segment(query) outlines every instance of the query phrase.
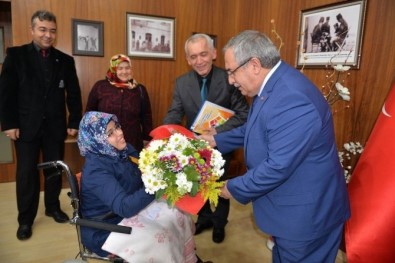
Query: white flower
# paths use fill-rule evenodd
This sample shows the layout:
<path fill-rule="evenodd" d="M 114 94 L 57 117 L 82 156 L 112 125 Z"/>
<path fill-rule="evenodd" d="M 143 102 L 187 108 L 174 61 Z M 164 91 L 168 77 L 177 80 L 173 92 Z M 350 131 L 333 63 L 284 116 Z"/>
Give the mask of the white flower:
<path fill-rule="evenodd" d="M 183 195 L 190 192 L 193 184 L 187 180 L 187 176 L 185 173 L 181 172 L 177 174 L 177 176 L 176 183 L 178 187 L 177 189 L 180 194 Z"/>
<path fill-rule="evenodd" d="M 342 72 L 348 71 L 350 68 L 350 66 L 344 66 L 340 64 L 338 64 L 332 67 L 337 71 Z"/>
<path fill-rule="evenodd" d="M 347 87 L 345 87 L 338 82 L 335 85 L 339 95 L 341 96 L 343 100 L 348 101 L 350 101 L 350 92 Z"/>
<path fill-rule="evenodd" d="M 150 142 L 147 148 L 149 150 L 153 152 L 156 151 L 166 143 L 164 140 L 154 140 Z"/>
<path fill-rule="evenodd" d="M 352 142 L 348 142 L 343 145 L 343 148 L 345 152 L 341 151 L 338 152 L 339 158 L 340 163 L 344 170 L 344 175 L 347 183 L 350 181 L 351 177 L 352 166 L 349 164 L 354 164 L 352 157 L 358 155 L 362 153 L 364 148 L 361 144 L 360 142 L 354 142 L 350 141 Z"/>
<path fill-rule="evenodd" d="M 225 162 L 225 161 L 222 157 L 221 153 L 218 150 L 214 149 L 212 151 L 212 156 L 210 165 L 212 165 L 214 170 L 220 171 L 223 166 L 224 166 Z M 221 173 L 220 175 L 222 175 Z M 223 171 L 222 172 L 223 174 Z"/>

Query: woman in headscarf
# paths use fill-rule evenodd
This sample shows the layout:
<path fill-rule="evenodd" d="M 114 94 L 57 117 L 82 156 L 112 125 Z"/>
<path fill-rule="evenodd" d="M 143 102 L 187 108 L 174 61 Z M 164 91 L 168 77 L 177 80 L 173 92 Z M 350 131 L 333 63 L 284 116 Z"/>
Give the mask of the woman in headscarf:
<path fill-rule="evenodd" d="M 97 81 L 90 92 L 87 103 L 86 111 L 99 111 L 113 114 L 117 116 L 124 132 L 126 142 L 132 144 L 136 150 L 140 152 L 144 146 L 151 138 L 149 135 L 152 129 L 152 114 L 150 100 L 146 88 L 135 80 L 133 76 L 132 64 L 130 58 L 122 54 L 117 54 L 112 57 L 110 61 L 110 66 L 107 72 L 105 79 Z"/>
<path fill-rule="evenodd" d="M 193 236 L 193 223 L 190 216 L 175 208 L 168 208 L 166 201 L 154 201 L 154 196 L 146 193 L 141 177 L 141 173 L 136 164 L 132 162 L 130 156 L 138 157 L 138 153 L 133 146 L 127 143 L 124 138 L 123 132 L 115 115 L 92 111 L 85 114 L 79 126 L 78 143 L 81 155 L 85 157 L 85 161 L 80 182 L 80 191 L 81 211 L 83 218 L 96 220 L 109 223 L 131 226 L 133 229 L 131 235 L 125 234 L 113 233 L 103 230 L 86 227 L 81 227 L 82 243 L 90 250 L 100 256 L 106 256 L 111 253 L 121 257 L 130 262 L 148 262 L 152 259 L 156 262 L 178 262 L 193 263 L 197 261 Z"/>

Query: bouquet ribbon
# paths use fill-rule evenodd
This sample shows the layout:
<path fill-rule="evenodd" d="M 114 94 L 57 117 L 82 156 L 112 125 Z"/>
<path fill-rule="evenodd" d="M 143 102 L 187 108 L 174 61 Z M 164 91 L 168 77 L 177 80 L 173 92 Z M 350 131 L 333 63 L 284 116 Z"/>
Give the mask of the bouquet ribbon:
<path fill-rule="evenodd" d="M 185 136 L 191 139 L 195 139 L 195 134 L 191 131 L 182 126 L 178 125 L 168 124 L 170 125 L 163 125 L 156 128 L 150 132 L 150 136 L 155 140 L 165 139 L 169 138 L 172 134 L 177 133 L 183 134 Z"/>

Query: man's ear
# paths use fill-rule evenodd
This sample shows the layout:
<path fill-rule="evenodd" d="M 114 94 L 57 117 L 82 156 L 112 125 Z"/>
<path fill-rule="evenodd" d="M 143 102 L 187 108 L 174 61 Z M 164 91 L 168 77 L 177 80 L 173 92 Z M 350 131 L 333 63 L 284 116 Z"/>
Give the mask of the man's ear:
<path fill-rule="evenodd" d="M 217 57 L 217 49 L 214 48 L 212 52 L 212 58 L 214 61 Z"/>

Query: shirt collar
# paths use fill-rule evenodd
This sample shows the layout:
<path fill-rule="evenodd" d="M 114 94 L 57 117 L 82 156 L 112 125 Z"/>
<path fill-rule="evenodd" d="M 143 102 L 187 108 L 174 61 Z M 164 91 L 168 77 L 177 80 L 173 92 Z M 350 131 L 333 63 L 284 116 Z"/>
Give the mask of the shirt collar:
<path fill-rule="evenodd" d="M 258 96 L 260 96 L 264 88 L 264 87 L 270 78 L 274 73 L 280 65 L 281 63 L 281 59 L 269 72 L 265 78 L 260 88 L 260 90 L 258 94 Z"/>

